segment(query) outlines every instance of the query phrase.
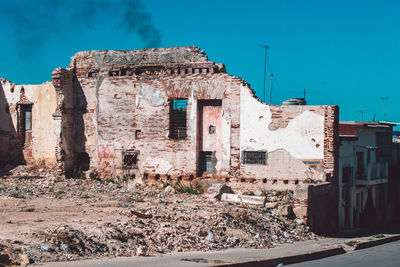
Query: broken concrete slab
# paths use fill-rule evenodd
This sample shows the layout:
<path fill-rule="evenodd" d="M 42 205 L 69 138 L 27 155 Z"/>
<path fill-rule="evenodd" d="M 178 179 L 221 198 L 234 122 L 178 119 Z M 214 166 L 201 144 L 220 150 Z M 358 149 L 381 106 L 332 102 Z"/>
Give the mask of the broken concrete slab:
<path fill-rule="evenodd" d="M 232 194 L 234 193 L 232 189 L 228 186 L 226 184 L 216 183 L 210 186 L 207 191 L 206 196 L 211 199 L 215 198 L 219 200 L 221 200 L 221 197 L 223 193 L 228 193 Z"/>
<path fill-rule="evenodd" d="M 221 197 L 221 201 L 237 203 L 248 204 L 263 206 L 264 206 L 266 199 L 266 197 L 258 196 L 238 195 L 237 194 L 223 193 Z"/>
<path fill-rule="evenodd" d="M 279 205 L 277 211 L 280 216 L 282 216 L 289 217 L 294 215 L 293 210 L 293 206 L 291 205 Z"/>

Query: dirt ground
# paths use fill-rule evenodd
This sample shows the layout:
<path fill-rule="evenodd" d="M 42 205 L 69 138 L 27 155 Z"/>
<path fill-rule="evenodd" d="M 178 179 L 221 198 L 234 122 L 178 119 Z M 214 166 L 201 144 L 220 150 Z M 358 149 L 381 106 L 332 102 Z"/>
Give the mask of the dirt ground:
<path fill-rule="evenodd" d="M 233 204 L 210 199 L 206 195 L 175 192 L 171 185 L 165 189 L 165 185 L 138 185 L 131 188 L 113 181 L 104 181 L 85 179 L 67 179 L 39 170 L 34 172 L 17 171 L 0 177 L 0 260 L 9 257 L 9 264 L 13 264 L 41 261 L 62 261 L 104 257 L 143 255 L 152 255 L 174 251 L 217 250 L 235 247 L 267 248 L 275 246 L 280 243 L 289 243 L 317 238 L 300 222 L 281 216 L 273 209 L 248 205 Z"/>

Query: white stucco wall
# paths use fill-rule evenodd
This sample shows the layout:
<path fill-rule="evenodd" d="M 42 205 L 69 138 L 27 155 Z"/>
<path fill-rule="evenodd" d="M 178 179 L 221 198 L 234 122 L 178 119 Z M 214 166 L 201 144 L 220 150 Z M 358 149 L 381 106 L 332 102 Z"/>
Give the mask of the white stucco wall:
<path fill-rule="evenodd" d="M 283 149 L 287 151 L 294 157 L 298 159 L 323 159 L 324 125 L 324 116 L 306 110 L 289 122 L 287 127 L 274 130 L 267 129 L 272 120 L 270 108 L 268 105 L 261 103 L 254 98 L 247 87 L 242 86 L 241 91 L 241 129 L 240 144 L 241 150 L 264 150 L 271 152 L 279 149 Z M 291 108 L 291 106 L 287 106 L 284 108 Z M 319 144 L 318 148 L 315 144 Z"/>

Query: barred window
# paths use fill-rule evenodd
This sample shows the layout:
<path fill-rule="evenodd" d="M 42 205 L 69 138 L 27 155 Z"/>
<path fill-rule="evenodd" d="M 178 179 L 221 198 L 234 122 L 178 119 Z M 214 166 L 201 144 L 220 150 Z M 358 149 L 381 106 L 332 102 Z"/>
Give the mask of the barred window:
<path fill-rule="evenodd" d="M 123 164 L 122 168 L 125 169 L 136 169 L 137 167 L 137 157 L 139 153 L 139 151 L 130 150 L 126 150 L 122 152 L 123 160 Z"/>
<path fill-rule="evenodd" d="M 267 161 L 266 151 L 243 151 L 243 163 L 246 164 L 259 164 L 266 165 Z"/>
<path fill-rule="evenodd" d="M 170 100 L 170 132 L 169 137 L 173 139 L 185 139 L 187 136 L 186 132 L 187 110 L 187 99 L 174 99 Z"/>

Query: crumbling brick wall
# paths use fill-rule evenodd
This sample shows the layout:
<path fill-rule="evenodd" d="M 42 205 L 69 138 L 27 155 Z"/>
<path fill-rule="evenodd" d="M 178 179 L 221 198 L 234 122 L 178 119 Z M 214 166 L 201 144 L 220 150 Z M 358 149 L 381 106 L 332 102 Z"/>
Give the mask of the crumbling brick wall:
<path fill-rule="evenodd" d="M 244 183 L 249 182 L 255 187 L 270 189 L 284 190 L 288 189 L 292 190 L 299 184 L 324 182 L 334 177 L 338 133 L 337 128 L 338 117 L 337 106 L 312 106 L 308 105 L 298 106 L 280 106 L 268 105 L 255 98 L 253 93 L 243 86 L 241 97 L 241 158 L 240 181 Z M 261 153 L 265 158 L 264 162 L 253 164 L 246 163 L 245 153 Z"/>
<path fill-rule="evenodd" d="M 64 92 L 81 91 L 75 94 L 80 96 L 75 101 L 85 102 L 85 110 L 82 114 L 85 142 L 81 149 L 90 156 L 90 169 L 102 177 L 113 176 L 139 176 L 146 179 L 153 178 L 196 178 L 199 166 L 199 135 L 198 130 L 200 101 L 220 100 L 223 112 L 222 119 L 221 150 L 217 157 L 219 167 L 212 176 L 234 177 L 239 175 L 239 118 L 240 86 L 243 82 L 239 79 L 226 74 L 224 65 L 209 61 L 203 51 L 195 47 L 184 48 L 149 49 L 133 51 L 101 51 L 81 52 L 74 56 L 68 70 L 58 70 L 60 78 L 53 79 L 56 84 L 64 74 L 73 73 L 77 84 L 68 84 Z M 171 139 L 169 135 L 170 119 L 170 103 L 171 99 L 187 99 L 187 127 L 186 138 L 182 140 Z M 136 166 L 128 170 L 124 169 L 124 155 L 133 151 L 136 153 Z M 77 120 L 67 116 L 69 107 L 63 110 L 63 124 Z M 76 158 L 76 153 L 66 148 L 68 140 L 63 140 L 64 152 Z M 70 136 L 73 129 L 63 126 L 63 137 Z M 63 102 L 72 97 L 65 94 Z M 72 110 L 76 111 L 75 105 Z"/>
<path fill-rule="evenodd" d="M 179 48 L 149 49 L 130 51 L 98 51 L 80 52 L 74 56 L 67 70 L 58 70 L 53 79 L 56 88 L 60 80 L 64 79 L 63 86 L 63 138 L 62 143 L 66 166 L 73 166 L 80 162 L 81 155 L 86 153 L 90 169 L 101 176 L 131 176 L 145 178 L 192 178 L 199 176 L 200 152 L 203 141 L 200 132 L 203 100 L 221 100 L 222 112 L 220 142 L 221 151 L 213 154 L 214 171 L 205 176 L 236 183 L 249 182 L 257 187 L 280 189 L 293 189 L 297 183 L 318 182 L 325 182 L 327 172 L 333 177 L 334 159 L 333 142 L 329 138 L 335 138 L 334 125 L 337 115 L 333 106 L 278 106 L 266 105 L 257 99 L 247 83 L 241 79 L 227 74 L 223 65 L 209 61 L 204 52 L 195 47 L 183 47 Z M 170 119 L 170 103 L 171 99 L 187 99 L 187 123 L 186 138 L 179 140 L 169 137 Z M 243 152 L 261 149 L 267 153 L 266 166 L 243 164 Z M 124 168 L 124 155 L 135 152 L 132 156 L 136 162 L 134 167 L 128 170 Z M 290 141 L 297 140 L 284 146 L 285 138 Z M 271 143 L 271 137 L 277 142 L 282 145 Z"/>

